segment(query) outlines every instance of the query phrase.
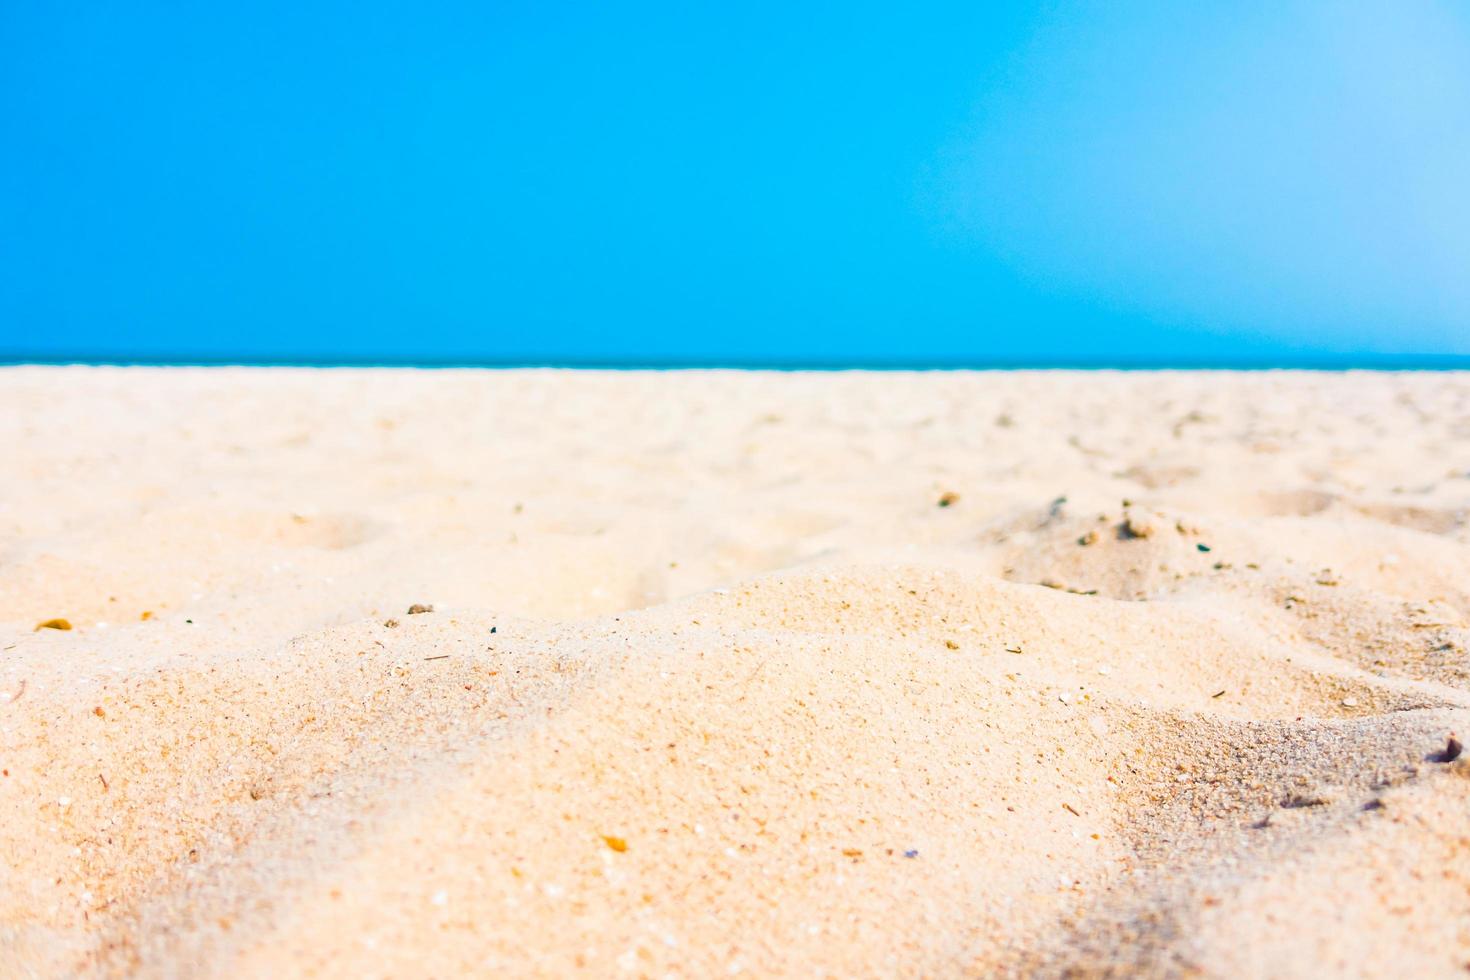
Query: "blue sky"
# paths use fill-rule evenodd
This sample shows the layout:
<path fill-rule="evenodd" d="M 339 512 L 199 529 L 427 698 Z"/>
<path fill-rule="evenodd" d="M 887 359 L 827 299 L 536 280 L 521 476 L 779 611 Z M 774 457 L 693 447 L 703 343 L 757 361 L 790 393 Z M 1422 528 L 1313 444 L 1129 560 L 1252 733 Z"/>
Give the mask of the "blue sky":
<path fill-rule="evenodd" d="M 0 357 L 281 361 L 825 364 L 1342 362 L 1470 355 L 1470 7 L 1456 3 L 990 3 L 500 4 L 373 3 L 118 4 L 7 0 L 0 16 Z"/>

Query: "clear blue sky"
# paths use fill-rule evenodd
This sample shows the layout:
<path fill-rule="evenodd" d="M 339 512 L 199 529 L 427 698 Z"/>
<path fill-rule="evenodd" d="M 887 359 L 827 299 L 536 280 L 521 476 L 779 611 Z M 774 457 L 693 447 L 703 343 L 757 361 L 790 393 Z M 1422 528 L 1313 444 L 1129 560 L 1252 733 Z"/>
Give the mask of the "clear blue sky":
<path fill-rule="evenodd" d="M 864 3 L 487 3 L 275 2 L 168 4 L 7 0 L 0 4 L 0 358 L 365 361 L 855 363 L 1281 362 L 1470 355 L 1470 7 L 1462 3 Z"/>

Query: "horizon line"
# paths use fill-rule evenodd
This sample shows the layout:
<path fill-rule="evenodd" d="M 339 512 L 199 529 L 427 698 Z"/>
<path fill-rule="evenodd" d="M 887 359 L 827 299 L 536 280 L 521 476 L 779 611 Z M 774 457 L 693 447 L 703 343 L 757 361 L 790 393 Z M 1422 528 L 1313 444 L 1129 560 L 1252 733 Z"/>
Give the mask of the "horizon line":
<path fill-rule="evenodd" d="M 815 358 L 766 359 L 754 358 L 515 358 L 390 358 L 318 356 L 314 357 L 150 356 L 140 357 L 0 354 L 0 367 L 47 367 L 70 366 L 123 367 L 380 369 L 452 370 L 459 369 L 502 370 L 527 369 L 628 371 L 721 370 L 808 372 L 874 371 L 881 372 L 1118 370 L 1122 371 L 1318 371 L 1441 372 L 1470 371 L 1470 354 L 1431 355 L 1413 354 L 1331 355 L 1287 358 L 1114 358 L 1036 359 L 1017 358 L 975 359 L 876 359 L 827 360 Z"/>

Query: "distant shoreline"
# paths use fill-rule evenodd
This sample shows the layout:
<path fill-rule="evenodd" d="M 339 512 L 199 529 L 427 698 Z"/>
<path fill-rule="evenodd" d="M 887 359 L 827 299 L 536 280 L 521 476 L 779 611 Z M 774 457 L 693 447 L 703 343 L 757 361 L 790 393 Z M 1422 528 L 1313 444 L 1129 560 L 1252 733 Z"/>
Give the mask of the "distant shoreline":
<path fill-rule="evenodd" d="M 1445 372 L 1470 371 L 1470 355 L 1378 355 L 1268 359 L 1245 358 L 1224 360 L 1157 359 L 1110 360 L 880 361 L 765 360 L 652 358 L 622 360 L 591 358 L 420 359 L 319 357 L 241 358 L 187 355 L 148 357 L 53 355 L 0 355 L 0 367 L 43 366 L 309 368 L 332 369 L 505 370 L 533 369 L 623 371 L 719 370 L 829 373 L 847 371 L 894 372 L 1027 371 L 1217 371 L 1240 372 L 1293 371 L 1336 373 L 1355 371 L 1386 372 Z"/>

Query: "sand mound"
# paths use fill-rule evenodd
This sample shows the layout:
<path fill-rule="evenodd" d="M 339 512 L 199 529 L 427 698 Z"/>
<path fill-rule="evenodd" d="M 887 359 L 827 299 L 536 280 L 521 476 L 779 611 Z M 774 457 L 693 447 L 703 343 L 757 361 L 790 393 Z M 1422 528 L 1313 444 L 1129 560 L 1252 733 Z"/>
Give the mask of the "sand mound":
<path fill-rule="evenodd" d="M 1448 975 L 1470 963 L 1470 768 L 1450 738 L 1470 734 L 1469 474 L 1448 463 L 1470 438 L 1470 386 L 1459 375 L 791 375 L 13 369 L 0 374 L 0 431 L 18 472 L 0 521 L 0 976 L 1025 974 Z M 59 616 L 74 629 L 34 629 Z"/>

